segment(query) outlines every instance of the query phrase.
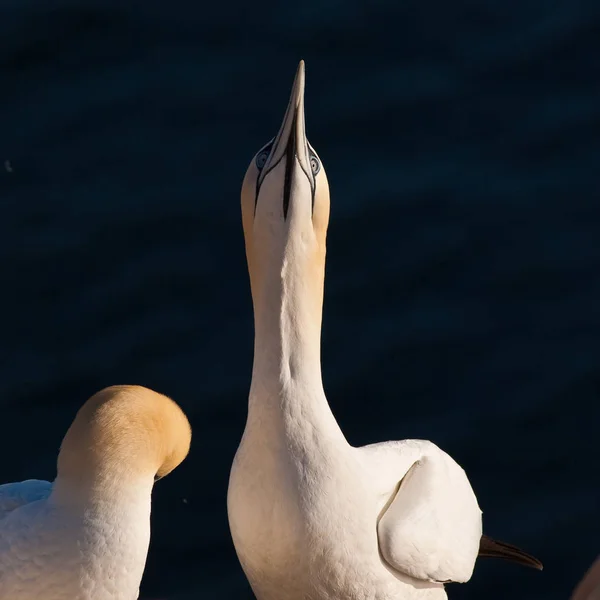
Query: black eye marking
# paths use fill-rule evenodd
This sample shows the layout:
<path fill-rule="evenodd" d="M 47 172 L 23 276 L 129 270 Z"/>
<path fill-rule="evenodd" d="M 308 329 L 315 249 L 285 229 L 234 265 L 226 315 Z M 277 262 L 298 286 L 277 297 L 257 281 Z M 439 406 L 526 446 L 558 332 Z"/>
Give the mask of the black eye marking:
<path fill-rule="evenodd" d="M 319 172 L 321 168 L 321 165 L 319 160 L 309 147 L 309 152 L 311 171 L 312 169 L 313 176 L 316 176 Z"/>
<path fill-rule="evenodd" d="M 265 146 L 260 150 L 256 156 L 255 163 L 260 172 L 264 167 L 270 154 L 272 146 L 272 141 Z"/>
<path fill-rule="evenodd" d="M 264 167 L 269 156 L 270 155 L 275 138 L 273 138 L 266 144 L 260 149 L 256 155 L 255 162 L 257 168 L 260 172 Z"/>
<path fill-rule="evenodd" d="M 295 144 L 295 131 L 297 114 L 292 124 L 291 134 L 285 151 L 276 163 L 271 164 L 267 172 L 263 175 L 261 172 L 265 165 L 270 155 L 275 138 L 269 142 L 257 153 L 255 161 L 256 166 L 259 171 L 256 183 L 255 201 L 254 214 L 256 214 L 260 186 L 266 175 L 271 171 L 285 158 L 286 160 L 286 169 L 284 177 L 284 185 L 283 204 L 284 220 L 287 219 L 292 180 L 293 163 L 296 158 Z M 311 209 L 314 213 L 314 207 L 316 188 L 316 182 L 314 178 L 319 172 L 321 168 L 321 164 L 310 144 L 307 141 L 308 147 L 310 169 L 313 176 L 310 177 L 304 166 L 300 165 L 300 167 L 310 182 L 311 192 Z"/>
<path fill-rule="evenodd" d="M 309 145 L 309 159 L 310 169 L 313 173 L 313 177 L 311 177 L 305 168 L 301 163 L 300 168 L 305 175 L 309 182 L 311 190 L 311 212 L 314 212 L 314 207 L 316 188 L 316 182 L 314 177 L 320 168 L 319 165 L 316 172 L 313 167 L 313 161 L 316 160 L 318 166 L 318 159 L 314 158 L 314 154 Z M 294 151 L 292 156 L 289 162 L 293 162 L 296 157 L 296 153 Z M 287 206 L 284 206 L 284 218 L 288 217 L 287 216 Z M 289 204 L 289 197 L 288 202 Z"/>
<path fill-rule="evenodd" d="M 262 169 L 266 163 L 269 153 L 268 151 L 263 151 L 257 156 L 256 161 L 256 165 L 259 170 L 263 170 Z"/>
<path fill-rule="evenodd" d="M 313 177 L 309 179 L 311 185 L 312 199 L 312 211 L 314 214 L 314 208 L 316 188 L 316 176 L 321 169 L 321 164 L 319 159 L 318 159 L 314 150 L 307 140 L 309 158 L 309 162 Z"/>
<path fill-rule="evenodd" d="M 273 138 L 266 144 L 260 149 L 256 156 L 255 164 L 259 172 L 256 183 L 255 206 L 254 213 L 256 213 L 256 210 L 260 186 L 259 182 L 261 178 L 260 177 L 261 172 L 265 165 L 270 155 L 275 138 Z M 273 169 L 276 165 L 272 165 L 269 171 Z"/>

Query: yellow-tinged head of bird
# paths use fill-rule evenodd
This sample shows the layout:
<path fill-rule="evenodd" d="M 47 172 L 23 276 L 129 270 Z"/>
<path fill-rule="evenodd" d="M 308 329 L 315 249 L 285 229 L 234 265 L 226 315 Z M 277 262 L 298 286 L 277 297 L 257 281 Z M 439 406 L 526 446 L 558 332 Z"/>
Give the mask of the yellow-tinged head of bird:
<path fill-rule="evenodd" d="M 292 257 L 294 265 L 304 271 L 304 281 L 309 282 L 313 279 L 322 287 L 325 260 L 326 240 L 330 206 L 329 186 L 322 161 L 306 138 L 304 103 L 305 75 L 304 61 L 299 62 L 287 109 L 277 136 L 260 149 L 251 161 L 243 181 L 241 194 L 242 216 L 249 272 L 254 296 L 260 288 L 266 272 L 283 274 Z"/>
<path fill-rule="evenodd" d="M 170 398 L 142 386 L 123 385 L 105 388 L 93 396 L 82 406 L 64 437 L 58 459 L 58 477 L 93 484 L 95 480 L 120 479 L 151 481 L 165 476 L 178 466 L 188 454 L 191 442 L 191 429 L 188 419 L 180 407 Z"/>

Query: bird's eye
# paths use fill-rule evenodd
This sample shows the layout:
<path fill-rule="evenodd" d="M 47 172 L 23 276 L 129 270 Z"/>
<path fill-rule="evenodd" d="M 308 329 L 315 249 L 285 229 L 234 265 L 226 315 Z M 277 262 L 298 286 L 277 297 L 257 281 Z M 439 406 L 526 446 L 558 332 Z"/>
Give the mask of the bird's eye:
<path fill-rule="evenodd" d="M 314 175 L 315 175 L 319 172 L 320 168 L 320 163 L 318 159 L 315 155 L 311 153 L 310 158 L 310 163 L 313 174 Z"/>
<path fill-rule="evenodd" d="M 256 165 L 259 170 L 261 170 L 264 166 L 265 165 L 269 155 L 269 151 L 262 151 L 257 155 L 256 160 Z"/>
<path fill-rule="evenodd" d="M 273 140 L 272 140 L 267 144 L 260 150 L 256 156 L 255 162 L 257 167 L 259 171 L 263 169 L 266 163 L 271 151 Z"/>

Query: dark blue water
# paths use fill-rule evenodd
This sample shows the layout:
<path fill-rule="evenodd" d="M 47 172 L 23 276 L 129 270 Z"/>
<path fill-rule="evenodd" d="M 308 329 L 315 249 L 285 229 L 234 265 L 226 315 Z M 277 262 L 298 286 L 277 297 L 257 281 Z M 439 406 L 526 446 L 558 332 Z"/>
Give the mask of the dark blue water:
<path fill-rule="evenodd" d="M 323 375 L 331 406 L 352 444 L 393 438 L 422 437 L 434 440 L 464 466 L 478 495 L 488 534 L 518 544 L 544 560 L 544 573 L 482 560 L 470 584 L 448 586 L 451 599 L 564 599 L 600 549 L 600 403 L 600 3 L 567 0 L 373 2 L 233 3 L 4 0 L 0 6 L 0 164 L 0 243 L 1 319 L 0 368 L 0 481 L 53 476 L 58 445 L 77 408 L 96 390 L 113 383 L 139 383 L 173 396 L 190 415 L 195 435 L 190 458 L 155 490 L 152 545 L 142 589 L 142 598 L 252 598 L 229 539 L 225 503 L 229 467 L 244 425 L 252 356 L 251 308 L 239 211 L 239 187 L 249 159 L 279 127 L 298 59 L 307 61 L 307 131 L 327 169 L 332 194 L 323 339 Z"/>

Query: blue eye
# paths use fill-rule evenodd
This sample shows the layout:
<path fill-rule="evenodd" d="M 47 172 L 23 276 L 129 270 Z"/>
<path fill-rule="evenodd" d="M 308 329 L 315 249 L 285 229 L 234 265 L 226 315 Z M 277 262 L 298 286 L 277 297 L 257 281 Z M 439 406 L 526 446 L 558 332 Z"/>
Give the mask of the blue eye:
<path fill-rule="evenodd" d="M 257 156 L 256 161 L 256 165 L 259 170 L 261 170 L 264 166 L 265 165 L 269 155 L 269 151 L 261 151 Z"/>
<path fill-rule="evenodd" d="M 266 163 L 271 151 L 273 140 L 272 140 L 267 144 L 257 153 L 255 163 L 259 171 L 263 169 Z"/>
<path fill-rule="evenodd" d="M 321 167 L 319 159 L 316 156 L 313 152 L 310 152 L 310 164 L 313 175 L 315 175 L 319 172 Z"/>

